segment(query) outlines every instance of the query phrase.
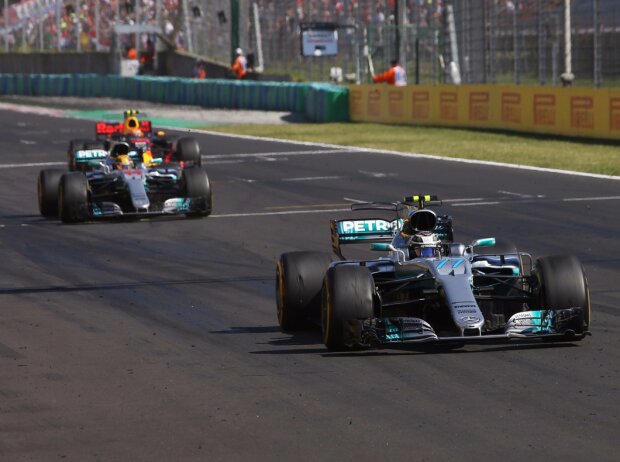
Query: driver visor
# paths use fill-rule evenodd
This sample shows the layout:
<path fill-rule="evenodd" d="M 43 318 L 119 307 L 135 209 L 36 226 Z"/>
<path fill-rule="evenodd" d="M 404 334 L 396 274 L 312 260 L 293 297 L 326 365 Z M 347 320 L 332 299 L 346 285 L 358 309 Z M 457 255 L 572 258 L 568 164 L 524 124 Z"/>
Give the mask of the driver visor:
<path fill-rule="evenodd" d="M 420 250 L 420 256 L 424 258 L 430 258 L 435 256 L 435 248 L 431 247 L 422 247 Z"/>

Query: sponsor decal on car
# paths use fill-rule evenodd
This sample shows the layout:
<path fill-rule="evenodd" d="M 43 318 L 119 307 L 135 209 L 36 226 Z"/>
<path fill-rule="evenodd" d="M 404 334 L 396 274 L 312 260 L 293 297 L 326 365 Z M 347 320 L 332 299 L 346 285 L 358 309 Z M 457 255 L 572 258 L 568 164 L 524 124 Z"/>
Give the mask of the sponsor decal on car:
<path fill-rule="evenodd" d="M 381 219 L 367 219 L 363 220 L 343 220 L 338 223 L 338 234 L 361 234 L 390 233 L 397 228 L 399 224 L 402 220 L 389 221 Z"/>
<path fill-rule="evenodd" d="M 104 159 L 108 157 L 107 151 L 100 149 L 96 149 L 94 150 L 80 150 L 76 151 L 74 155 L 76 160 L 85 160 L 100 159 Z"/>

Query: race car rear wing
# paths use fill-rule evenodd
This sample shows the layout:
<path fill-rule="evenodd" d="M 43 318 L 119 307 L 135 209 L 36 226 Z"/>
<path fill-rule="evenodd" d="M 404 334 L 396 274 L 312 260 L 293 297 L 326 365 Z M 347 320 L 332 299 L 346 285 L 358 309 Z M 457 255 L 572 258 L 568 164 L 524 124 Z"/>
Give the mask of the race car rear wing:
<path fill-rule="evenodd" d="M 97 138 L 106 137 L 119 133 L 123 133 L 123 122 L 118 122 L 100 121 L 95 123 L 95 130 Z M 152 124 L 150 120 L 140 120 L 140 130 L 143 132 L 144 136 L 149 136 L 152 132 Z"/>
<path fill-rule="evenodd" d="M 390 221 L 379 218 L 368 218 L 351 220 L 346 219 L 340 220 L 330 220 L 330 226 L 332 242 L 332 250 L 339 258 L 344 259 L 340 248 L 341 244 L 369 243 L 384 242 L 391 242 L 394 235 L 402 225 L 402 220 L 398 219 Z"/>
<path fill-rule="evenodd" d="M 332 249 L 335 255 L 345 260 L 340 246 L 344 244 L 367 243 L 387 243 L 391 242 L 395 234 L 401 230 L 405 219 L 412 210 L 419 210 L 429 206 L 439 206 L 443 204 L 436 195 L 413 195 L 405 197 L 401 202 L 368 202 L 352 204 L 351 209 L 355 211 L 370 210 L 392 211 L 396 213 L 396 217 L 393 221 L 377 218 L 330 220 L 330 225 L 332 244 Z M 439 215 L 433 232 L 444 242 L 453 242 L 452 219 L 449 215 Z"/>

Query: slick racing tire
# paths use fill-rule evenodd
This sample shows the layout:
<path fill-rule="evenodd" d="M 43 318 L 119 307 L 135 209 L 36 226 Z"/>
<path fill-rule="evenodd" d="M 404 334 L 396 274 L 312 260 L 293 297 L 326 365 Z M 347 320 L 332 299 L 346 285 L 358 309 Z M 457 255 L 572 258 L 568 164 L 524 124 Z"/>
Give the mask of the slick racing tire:
<path fill-rule="evenodd" d="M 194 138 L 188 137 L 184 137 L 177 140 L 176 151 L 177 159 L 191 165 L 200 166 L 202 165 L 202 159 L 200 151 L 200 147 L 198 143 Z"/>
<path fill-rule="evenodd" d="M 310 317 L 319 317 L 321 304 L 321 290 L 324 276 L 331 262 L 331 257 L 328 253 L 302 251 L 282 254 L 277 262 L 276 273 L 276 299 L 278 323 L 283 331 L 290 331 L 301 330 L 308 327 Z"/>
<path fill-rule="evenodd" d="M 54 218 L 58 217 L 58 191 L 61 178 L 65 171 L 57 169 L 47 169 L 41 171 L 38 178 L 37 187 L 39 211 L 40 211 L 41 215 L 47 218 Z"/>
<path fill-rule="evenodd" d="M 69 142 L 69 145 L 67 151 L 68 167 L 70 171 L 77 171 L 78 169 L 76 164 L 74 155 L 75 151 L 79 150 L 90 149 L 100 149 L 107 150 L 105 141 L 96 140 L 78 139 L 74 139 Z"/>
<path fill-rule="evenodd" d="M 212 193 L 208 176 L 206 170 L 197 166 L 183 169 L 184 192 L 185 197 L 191 199 L 192 203 L 192 207 L 191 211 L 185 214 L 189 217 L 206 217 L 212 212 Z"/>
<path fill-rule="evenodd" d="M 89 216 L 88 211 L 88 182 L 86 176 L 80 172 L 71 172 L 64 174 L 61 178 L 59 187 L 58 198 L 59 215 L 63 223 L 74 223 L 87 221 Z"/>
<path fill-rule="evenodd" d="M 583 268 L 577 257 L 573 256 L 549 256 L 540 258 L 535 262 L 534 274 L 538 281 L 537 308 L 551 310 L 563 310 L 578 307 L 582 308 L 582 321 L 574 326 L 575 334 L 581 334 L 589 328 L 590 322 L 591 310 L 588 283 Z"/>
<path fill-rule="evenodd" d="M 340 351 L 360 345 L 361 341 L 362 320 L 374 317 L 374 281 L 367 267 L 347 265 L 339 265 L 329 268 L 324 280 L 322 295 L 322 328 L 323 342 L 328 349 L 334 351 Z"/>

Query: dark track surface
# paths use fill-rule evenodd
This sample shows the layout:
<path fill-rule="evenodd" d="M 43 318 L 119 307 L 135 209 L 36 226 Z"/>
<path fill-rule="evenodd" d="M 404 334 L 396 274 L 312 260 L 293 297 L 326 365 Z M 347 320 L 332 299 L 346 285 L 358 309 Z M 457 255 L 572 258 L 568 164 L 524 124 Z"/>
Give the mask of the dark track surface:
<path fill-rule="evenodd" d="M 616 460 L 619 434 L 620 302 L 620 199 L 620 185 L 615 181 L 356 152 L 228 158 L 222 154 L 320 151 L 324 148 L 198 135 L 215 192 L 214 215 L 204 220 L 166 219 L 67 226 L 38 217 L 35 180 L 41 166 L 2 168 L 7 164 L 63 162 L 67 140 L 91 135 L 93 123 L 0 112 L 0 257 L 0 460 L 207 460 L 211 461 L 422 460 Z M 347 207 L 348 200 L 393 200 L 412 193 L 437 193 L 444 199 L 484 199 L 480 201 L 447 202 L 439 211 L 454 215 L 459 240 L 492 236 L 508 238 L 536 256 L 572 252 L 581 258 L 589 278 L 593 305 L 593 336 L 578 344 L 533 346 L 474 346 L 451 352 L 398 349 L 336 354 L 326 352 L 316 331 L 291 337 L 277 328 L 274 297 L 275 260 L 281 252 L 293 250 L 329 250 L 328 218 L 351 216 L 348 212 L 319 212 Z M 500 202 L 496 204 L 459 206 L 478 202 Z M 269 214 L 282 211 L 319 213 Z M 564 200 L 596 197 L 600 200 Z M 242 213 L 265 215 L 229 216 Z"/>

